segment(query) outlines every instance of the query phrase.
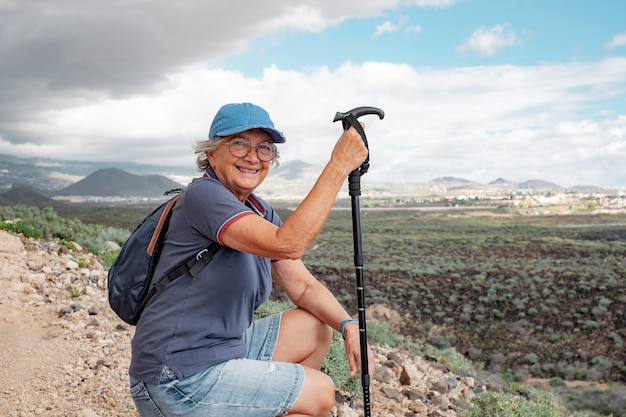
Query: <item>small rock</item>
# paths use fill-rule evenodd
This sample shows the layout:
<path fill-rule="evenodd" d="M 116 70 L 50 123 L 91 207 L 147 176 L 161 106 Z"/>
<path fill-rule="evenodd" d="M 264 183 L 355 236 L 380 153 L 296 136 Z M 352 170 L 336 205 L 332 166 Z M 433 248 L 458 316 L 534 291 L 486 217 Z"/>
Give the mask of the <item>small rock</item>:
<path fill-rule="evenodd" d="M 68 260 L 65 265 L 65 268 L 68 270 L 78 270 L 79 266 L 78 263 L 72 260 Z"/>
<path fill-rule="evenodd" d="M 419 401 L 413 401 L 408 406 L 411 411 L 415 413 L 419 416 L 422 416 L 426 414 L 428 410 L 428 407 L 423 402 Z"/>
<path fill-rule="evenodd" d="M 70 307 L 64 307 L 58 310 L 58 317 L 62 317 L 62 316 L 71 314 L 75 311 Z"/>
<path fill-rule="evenodd" d="M 99 413 L 98 415 L 94 410 L 87 408 L 89 409 L 85 409 L 81 410 L 78 417 L 100 417 Z"/>
<path fill-rule="evenodd" d="M 383 386 L 382 391 L 388 398 L 395 400 L 397 400 L 401 398 L 401 393 L 394 389 L 389 387 L 384 387 Z"/>
<path fill-rule="evenodd" d="M 417 368 L 413 363 L 409 361 L 404 361 L 400 377 L 400 383 L 403 385 L 416 385 L 421 378 L 421 376 Z"/>
<path fill-rule="evenodd" d="M 435 395 L 431 400 L 432 404 L 437 407 L 441 410 L 448 410 L 450 407 L 450 403 L 446 396 L 442 395 Z"/>
<path fill-rule="evenodd" d="M 445 394 L 447 392 L 448 388 L 448 384 L 444 381 L 436 381 L 433 385 L 433 390 L 436 391 L 441 394 Z"/>
<path fill-rule="evenodd" d="M 416 392 L 412 390 L 406 390 L 402 391 L 402 393 L 406 398 L 412 401 L 417 401 L 417 400 L 421 401 L 424 399 L 423 396 Z"/>
<path fill-rule="evenodd" d="M 446 382 L 449 389 L 453 389 L 458 385 L 458 381 L 456 379 L 452 378 L 448 378 L 447 380 L 446 378 Z"/>
<path fill-rule="evenodd" d="M 397 365 L 395 366 L 400 366 L 402 363 L 402 359 L 398 353 L 396 352 L 391 352 L 387 355 L 387 359 L 388 359 L 394 363 Z"/>

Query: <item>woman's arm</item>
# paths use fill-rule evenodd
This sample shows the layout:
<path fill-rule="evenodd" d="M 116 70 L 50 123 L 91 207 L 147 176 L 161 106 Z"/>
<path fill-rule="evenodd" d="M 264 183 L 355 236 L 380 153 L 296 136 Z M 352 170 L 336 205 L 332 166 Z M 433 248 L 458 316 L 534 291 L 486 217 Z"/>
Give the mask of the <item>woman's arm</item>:
<path fill-rule="evenodd" d="M 282 289 L 296 306 L 309 312 L 320 320 L 339 332 L 342 321 L 351 317 L 328 289 L 311 274 L 301 260 L 283 260 L 272 263 L 272 277 L 277 286 Z M 360 339 L 358 326 L 352 324 L 345 327 L 345 348 L 350 370 L 350 375 L 354 376 L 361 363 L 360 344 Z M 370 369 L 374 370 L 374 360 L 373 355 L 368 347 L 368 360 Z"/>
<path fill-rule="evenodd" d="M 240 251 L 274 259 L 299 259 L 320 232 L 336 199 L 337 194 L 351 171 L 359 167 L 367 155 L 367 149 L 356 129 L 352 128 L 343 133 L 336 144 L 329 161 L 315 184 L 309 193 L 299 206 L 279 228 L 257 216 L 245 216 L 234 222 L 225 229 L 222 235 L 222 240 L 225 245 Z"/>

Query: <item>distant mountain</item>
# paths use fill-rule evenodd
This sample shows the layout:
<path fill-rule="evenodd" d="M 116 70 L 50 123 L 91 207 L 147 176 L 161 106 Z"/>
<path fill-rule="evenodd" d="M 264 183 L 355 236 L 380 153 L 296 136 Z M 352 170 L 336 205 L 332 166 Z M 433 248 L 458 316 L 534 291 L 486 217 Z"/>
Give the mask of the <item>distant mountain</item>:
<path fill-rule="evenodd" d="M 439 177 L 430 181 L 430 184 L 445 188 L 450 191 L 473 190 L 493 188 L 510 191 L 519 190 L 538 191 L 542 192 L 572 191 L 589 191 L 589 187 L 581 187 L 575 190 L 571 189 L 566 189 L 556 184 L 547 181 L 535 179 L 526 181 L 521 183 L 518 183 L 501 178 L 499 178 L 487 184 L 483 184 L 462 178 L 454 177 Z M 598 190 L 603 190 L 599 187 L 594 187 Z"/>
<path fill-rule="evenodd" d="M 322 167 L 311 164 L 298 160 L 281 162 L 279 167 L 275 168 L 271 168 L 267 179 L 258 187 L 257 192 L 261 195 L 271 197 L 287 197 L 302 196 L 310 190 L 322 171 Z"/>
<path fill-rule="evenodd" d="M 280 179 L 288 181 L 299 180 L 311 180 L 315 181 L 323 169 L 318 166 L 304 162 L 300 160 L 293 160 L 282 163 L 276 168 L 270 170 L 270 176 L 275 179 Z"/>
<path fill-rule="evenodd" d="M 15 205 L 20 204 L 39 207 L 41 208 L 46 207 L 60 207 L 66 205 L 62 202 L 56 201 L 36 191 L 24 186 L 17 186 L 0 195 L 0 205 Z"/>
<path fill-rule="evenodd" d="M 518 186 L 518 184 L 512 181 L 507 180 L 502 178 L 499 178 L 487 184 L 490 186 L 508 189 L 516 189 Z"/>
<path fill-rule="evenodd" d="M 180 184 L 160 175 L 140 175 L 132 174 L 117 168 L 108 168 L 99 170 L 77 182 L 57 192 L 56 196 L 89 196 L 112 197 L 139 197 L 154 198 L 161 197 L 165 191 L 176 188 L 182 188 Z"/>
<path fill-rule="evenodd" d="M 5 198 L 1 193 L 0 195 L 0 206 L 11 206 L 16 204 L 18 204 L 14 202 Z"/>
<path fill-rule="evenodd" d="M 175 167 L 114 162 L 65 161 L 39 157 L 25 158 L 0 154 L 0 194 L 16 187 L 25 186 L 47 196 L 69 196 L 74 195 L 112 197 L 155 197 L 165 191 L 186 184 L 199 173 L 189 167 Z M 607 190 L 593 186 L 578 186 L 567 189 L 553 183 L 537 179 L 518 183 L 499 178 L 487 184 L 451 176 L 438 177 L 426 182 L 418 183 L 397 182 L 373 178 L 369 174 L 363 184 L 363 190 L 378 194 L 403 195 L 420 195 L 453 193 L 478 192 L 496 193 L 520 191 L 525 192 L 556 192 L 560 191 L 579 192 L 602 192 Z M 309 191 L 322 171 L 322 167 L 298 160 L 284 161 L 276 168 L 271 168 L 267 179 L 257 190 L 260 194 L 272 198 L 300 198 Z M 115 167 L 118 171 L 107 171 Z M 165 182 L 164 178 L 169 178 L 171 182 Z M 97 176 L 89 178 L 99 172 Z"/>
<path fill-rule="evenodd" d="M 449 176 L 439 177 L 431 180 L 429 184 L 437 188 L 444 188 L 449 191 L 456 190 L 454 191 L 462 190 L 479 188 L 484 186 L 484 185 L 467 179 Z"/>
<path fill-rule="evenodd" d="M 68 186 L 101 169 L 115 167 L 134 174 L 141 175 L 157 174 L 174 178 L 179 177 L 190 178 L 194 176 L 194 171 L 188 167 L 182 168 L 119 162 L 66 161 L 39 157 L 23 158 L 4 154 L 0 154 L 0 193 L 4 190 L 8 190 L 15 186 L 24 185 L 47 195 L 51 195 Z"/>
<path fill-rule="evenodd" d="M 446 176 L 444 177 L 439 177 L 432 180 L 431 181 L 431 182 L 436 183 L 463 183 L 465 184 L 472 183 L 472 181 L 462 178 Z"/>
<path fill-rule="evenodd" d="M 601 187 L 590 185 L 577 185 L 572 187 L 568 188 L 568 190 L 576 192 L 585 193 L 602 192 L 605 190 Z"/>
<path fill-rule="evenodd" d="M 547 181 L 539 180 L 529 180 L 522 183 L 518 184 L 518 189 L 526 190 L 543 191 L 560 191 L 564 190 L 564 188 L 556 184 Z"/>

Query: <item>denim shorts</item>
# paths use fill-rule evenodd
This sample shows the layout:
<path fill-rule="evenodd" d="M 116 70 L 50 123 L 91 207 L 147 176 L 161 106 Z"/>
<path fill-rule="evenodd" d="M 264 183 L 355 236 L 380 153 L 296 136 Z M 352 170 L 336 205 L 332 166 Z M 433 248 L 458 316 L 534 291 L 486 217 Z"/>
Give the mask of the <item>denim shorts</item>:
<path fill-rule="evenodd" d="M 204 417 L 212 416 L 221 417 L 272 417 L 286 414 L 293 407 L 300 393 L 304 380 L 304 368 L 298 364 L 271 361 L 278 335 L 281 315 L 277 314 L 254 322 L 244 335 L 248 353 L 246 358 L 231 360 L 217 365 L 181 380 L 167 367 L 163 369 L 159 385 L 146 384 L 130 377 L 130 392 L 141 417 L 167 417 L 171 416 Z"/>

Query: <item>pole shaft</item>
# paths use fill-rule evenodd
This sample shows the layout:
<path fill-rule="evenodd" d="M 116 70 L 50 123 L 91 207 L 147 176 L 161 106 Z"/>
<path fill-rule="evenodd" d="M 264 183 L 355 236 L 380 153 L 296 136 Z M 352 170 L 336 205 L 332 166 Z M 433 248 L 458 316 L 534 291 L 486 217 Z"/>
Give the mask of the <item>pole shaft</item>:
<path fill-rule="evenodd" d="M 364 283 L 362 243 L 360 213 L 360 172 L 356 170 L 350 174 L 349 181 L 349 187 L 351 199 L 353 229 L 354 261 L 356 276 L 358 316 L 360 343 L 361 367 L 361 374 L 364 402 L 364 417 L 370 417 L 370 381 L 368 361 L 368 349 L 365 308 L 365 298 Z"/>

